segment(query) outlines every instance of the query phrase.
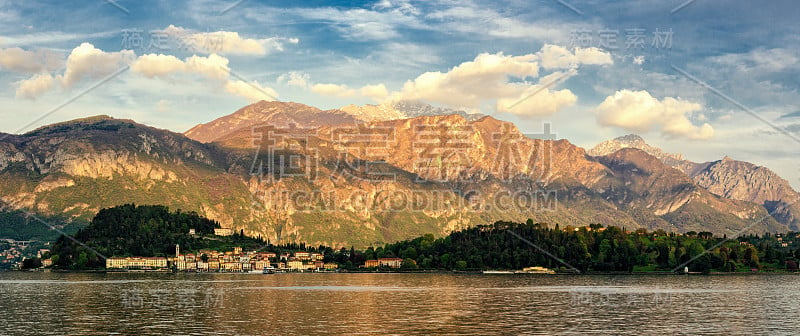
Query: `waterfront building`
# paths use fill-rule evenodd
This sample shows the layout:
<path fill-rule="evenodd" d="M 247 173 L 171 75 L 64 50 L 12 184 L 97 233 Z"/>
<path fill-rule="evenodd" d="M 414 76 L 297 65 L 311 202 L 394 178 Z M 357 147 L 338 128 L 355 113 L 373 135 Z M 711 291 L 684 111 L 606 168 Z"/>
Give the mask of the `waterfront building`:
<path fill-rule="evenodd" d="M 391 268 L 400 268 L 402 263 L 402 259 L 400 258 L 379 258 L 378 261 L 381 266 L 387 266 Z"/>
<path fill-rule="evenodd" d="M 214 230 L 214 234 L 218 236 L 228 236 L 233 235 L 233 232 L 231 228 L 215 228 Z"/>
<path fill-rule="evenodd" d="M 300 260 L 311 260 L 311 253 L 309 252 L 305 252 L 299 251 L 294 253 L 294 257 Z"/>
<path fill-rule="evenodd" d="M 106 268 L 115 269 L 158 269 L 167 267 L 167 258 L 159 257 L 135 257 L 113 258 L 106 258 Z"/>
<path fill-rule="evenodd" d="M 289 261 L 286 263 L 286 267 L 290 269 L 297 270 L 304 269 L 304 266 L 302 261 L 298 260 L 291 260 L 293 261 Z"/>

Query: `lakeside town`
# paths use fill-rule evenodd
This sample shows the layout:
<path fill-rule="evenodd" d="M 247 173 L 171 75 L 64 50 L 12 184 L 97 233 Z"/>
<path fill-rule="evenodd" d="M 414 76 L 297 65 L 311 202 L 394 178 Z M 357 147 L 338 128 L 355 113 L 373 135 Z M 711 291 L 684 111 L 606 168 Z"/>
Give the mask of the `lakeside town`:
<path fill-rule="evenodd" d="M 23 268 L 23 264 L 25 260 L 40 259 L 50 252 L 49 246 L 51 245 L 51 242 L 45 242 L 29 240 L 0 239 L 0 270 L 10 270 Z"/>
<path fill-rule="evenodd" d="M 250 251 L 243 251 L 241 247 L 234 247 L 233 251 L 222 252 L 213 250 L 201 250 L 196 253 L 181 254 L 180 245 L 176 245 L 175 257 L 114 257 L 106 259 L 106 270 L 142 270 L 163 271 L 172 270 L 188 272 L 266 272 L 270 271 L 285 272 L 323 271 L 334 272 L 340 269 L 339 264 L 334 262 L 325 262 L 323 254 L 314 252 L 298 251 L 291 253 L 286 252 L 282 253 Z M 380 258 L 375 260 L 366 260 L 361 267 L 366 268 L 386 267 L 391 268 L 400 268 L 403 260 L 399 258 Z"/>
<path fill-rule="evenodd" d="M 194 229 L 187 229 L 190 237 L 220 242 L 223 237 L 231 239 L 220 245 L 182 249 L 180 244 L 175 244 L 173 253 L 167 252 L 157 257 L 132 254 L 103 258 L 92 270 L 147 272 L 278 273 L 295 272 L 426 271 L 442 269 L 488 273 L 540 273 L 571 272 L 567 268 L 534 259 L 518 265 L 488 264 L 472 264 L 475 258 L 465 254 L 456 260 L 451 253 L 443 253 L 435 259 L 440 265 L 432 264 L 434 238 L 431 234 L 411 241 L 376 248 L 370 247 L 362 251 L 342 248 L 338 250 L 323 246 L 313 247 L 304 244 L 272 245 L 268 242 L 253 243 L 249 238 L 228 228 L 214 228 L 212 237 L 203 237 Z M 545 229 L 537 224 L 526 223 L 531 229 L 540 230 L 539 234 L 553 235 L 549 240 L 559 235 L 586 235 L 586 241 L 602 241 L 607 237 L 627 236 L 627 240 L 645 242 L 650 246 L 633 247 L 641 254 L 652 260 L 649 264 L 630 265 L 622 269 L 608 269 L 604 271 L 651 272 L 659 271 L 668 272 L 671 265 L 702 251 L 704 243 L 715 243 L 710 232 L 690 232 L 679 235 L 658 230 L 652 232 L 642 229 L 632 231 L 598 225 Z M 796 254 L 791 250 L 796 244 L 796 232 L 786 234 L 740 237 L 731 241 L 721 238 L 726 244 L 709 253 L 708 268 L 720 270 L 743 272 L 797 270 Z M 58 255 L 47 248 L 40 248 L 30 245 L 28 254 L 35 251 L 36 258 L 22 258 L 13 269 L 32 270 L 65 269 L 57 266 Z M 485 226 L 472 230 L 481 233 L 493 227 Z M 736 260 L 737 264 L 725 265 L 725 260 Z M 439 244 L 447 243 L 452 237 L 436 242 Z M 623 243 L 616 243 L 619 248 L 628 248 Z M 683 273 L 690 272 L 689 267 L 683 267 Z M 671 248 L 666 244 L 678 244 Z M 691 272 L 703 272 L 692 268 Z"/>

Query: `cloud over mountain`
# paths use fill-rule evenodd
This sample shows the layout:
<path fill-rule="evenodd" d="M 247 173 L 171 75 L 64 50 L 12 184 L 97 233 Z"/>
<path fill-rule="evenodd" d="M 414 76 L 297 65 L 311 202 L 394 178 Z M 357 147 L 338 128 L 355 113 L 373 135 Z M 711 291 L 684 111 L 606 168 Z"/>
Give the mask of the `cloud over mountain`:
<path fill-rule="evenodd" d="M 228 78 L 229 74 L 228 65 L 229 61 L 227 58 L 214 54 L 207 57 L 197 56 L 192 56 L 187 58 L 183 61 L 172 55 L 155 54 L 149 54 L 141 56 L 131 64 L 131 70 L 136 73 L 140 73 L 146 77 L 151 78 L 155 77 L 168 78 L 173 75 L 180 74 L 197 74 L 209 79 L 218 80 L 223 80 Z"/>
<path fill-rule="evenodd" d="M 408 99 L 415 100 L 419 99 L 452 107 L 479 109 L 484 103 L 494 103 L 497 112 L 508 112 L 523 116 L 547 116 L 575 103 L 578 97 L 568 89 L 551 90 L 550 86 L 578 73 L 574 69 L 582 64 L 593 65 L 613 64 L 610 54 L 595 48 L 576 48 L 573 53 L 563 47 L 546 44 L 538 53 L 516 56 L 499 53 L 494 54 L 484 53 L 477 55 L 474 60 L 462 63 L 446 72 L 426 72 L 413 80 L 407 81 L 401 90 L 392 94 L 392 99 L 399 100 Z M 534 84 L 529 80 L 540 77 L 541 68 L 547 70 L 560 69 L 572 69 L 568 73 L 552 72 L 543 77 Z"/>
<path fill-rule="evenodd" d="M 60 56 L 57 52 L 45 49 L 35 51 L 27 50 L 17 47 L 0 49 L 0 70 L 4 70 L 22 73 L 35 73 L 52 70 L 60 66 L 62 62 L 59 61 Z"/>
<path fill-rule="evenodd" d="M 52 88 L 55 83 L 55 79 L 48 73 L 42 73 L 33 76 L 29 79 L 21 81 L 16 92 L 16 98 L 24 98 L 33 99 Z"/>
<path fill-rule="evenodd" d="M 84 43 L 73 49 L 67 58 L 64 74 L 53 76 L 45 72 L 37 74 L 30 78 L 19 82 L 16 94 L 17 98 L 35 98 L 54 87 L 56 82 L 60 83 L 62 88 L 70 88 L 87 78 L 98 79 L 109 75 L 119 70 L 136 57 L 135 52 L 128 50 L 122 50 L 118 52 L 106 52 L 95 47 L 89 43 Z M 45 63 L 39 63 L 42 70 L 46 69 Z M 25 66 L 32 69 L 32 63 Z"/>
<path fill-rule="evenodd" d="M 641 133 L 659 130 L 662 135 L 669 137 L 681 137 L 698 140 L 711 138 L 714 133 L 712 126 L 706 123 L 696 127 L 689 118 L 694 112 L 698 112 L 702 109 L 702 105 L 677 98 L 667 97 L 659 100 L 646 91 L 619 90 L 613 95 L 606 98 L 596 109 L 598 123 L 604 126 L 613 126 L 622 128 L 626 130 Z"/>
<path fill-rule="evenodd" d="M 66 65 L 66 69 L 61 79 L 62 83 L 65 87 L 70 87 L 85 78 L 101 78 L 117 71 L 123 66 L 131 62 L 136 56 L 134 52 L 129 50 L 122 50 L 118 52 L 106 52 L 97 48 L 93 45 L 89 43 L 84 43 L 72 50 L 67 59 Z"/>
<path fill-rule="evenodd" d="M 38 73 L 30 78 L 17 82 L 16 98 L 34 99 L 59 85 L 64 89 L 68 89 L 85 79 L 90 78 L 95 79 L 104 77 L 122 69 L 126 66 L 130 66 L 132 73 L 149 78 L 171 81 L 178 76 L 198 76 L 206 80 L 210 85 L 224 88 L 226 92 L 246 98 L 250 101 L 267 100 L 274 100 L 278 93 L 271 88 L 262 86 L 257 82 L 249 82 L 231 79 L 229 64 L 229 58 L 215 54 L 204 56 L 193 55 L 182 60 L 175 56 L 162 54 L 148 54 L 137 56 L 132 50 L 122 50 L 118 52 L 106 52 L 89 43 L 83 43 L 71 51 L 66 61 L 65 69 L 63 74 L 52 75 L 48 72 Z M 24 68 L 34 68 L 28 64 Z"/>

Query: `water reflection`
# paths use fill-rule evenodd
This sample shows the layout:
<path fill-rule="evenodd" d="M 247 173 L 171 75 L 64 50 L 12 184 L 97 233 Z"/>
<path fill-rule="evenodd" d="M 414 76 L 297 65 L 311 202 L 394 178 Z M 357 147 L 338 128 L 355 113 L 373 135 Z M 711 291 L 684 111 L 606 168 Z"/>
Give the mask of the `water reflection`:
<path fill-rule="evenodd" d="M 798 334 L 799 277 L 788 275 L 752 276 L 599 276 L 398 274 L 287 274 L 265 275 L 224 274 L 76 274 L 0 272 L 0 310 L 4 316 L 0 334 L 192 334 L 196 335 L 333 334 L 464 334 L 487 335 L 526 334 L 531 335 L 614 334 L 619 335 L 666 334 L 751 335 Z"/>

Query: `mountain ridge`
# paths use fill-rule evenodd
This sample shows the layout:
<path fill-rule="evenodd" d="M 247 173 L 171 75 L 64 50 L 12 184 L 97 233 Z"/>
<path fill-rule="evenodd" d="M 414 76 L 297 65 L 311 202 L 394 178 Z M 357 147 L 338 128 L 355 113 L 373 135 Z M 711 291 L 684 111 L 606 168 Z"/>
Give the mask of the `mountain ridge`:
<path fill-rule="evenodd" d="M 89 218 L 101 208 L 127 203 L 160 204 L 195 212 L 249 235 L 265 237 L 277 242 L 298 241 L 332 246 L 365 245 L 404 239 L 429 232 L 438 235 L 489 222 L 530 218 L 546 223 L 578 226 L 598 224 L 677 231 L 709 231 L 722 233 L 743 228 L 768 212 L 762 205 L 716 196 L 651 154 L 629 148 L 605 156 L 595 156 L 566 140 L 527 139 L 514 124 L 487 116 L 476 118 L 459 114 L 421 116 L 405 119 L 363 121 L 336 111 L 325 111 L 297 103 L 259 102 L 195 128 L 194 138 L 128 121 L 100 116 L 54 124 L 0 141 L 0 187 L 3 201 L 18 209 L 79 220 Z M 776 231 L 786 228 L 769 217 L 764 227 Z M 306 122 L 313 116 L 327 117 L 313 120 L 319 126 L 293 125 L 293 121 Z"/>
<path fill-rule="evenodd" d="M 796 203 L 800 198 L 800 193 L 794 190 L 788 182 L 770 169 L 747 162 L 736 160 L 726 155 L 720 160 L 698 163 L 685 160 L 682 155 L 666 153 L 659 148 L 650 146 L 640 136 L 631 134 L 602 142 L 590 150 L 593 155 L 598 156 L 607 155 L 623 148 L 636 148 L 652 154 L 666 164 L 682 171 L 696 183 L 705 189 L 721 197 L 761 204 L 773 217 L 793 230 L 800 230 L 800 207 Z"/>

